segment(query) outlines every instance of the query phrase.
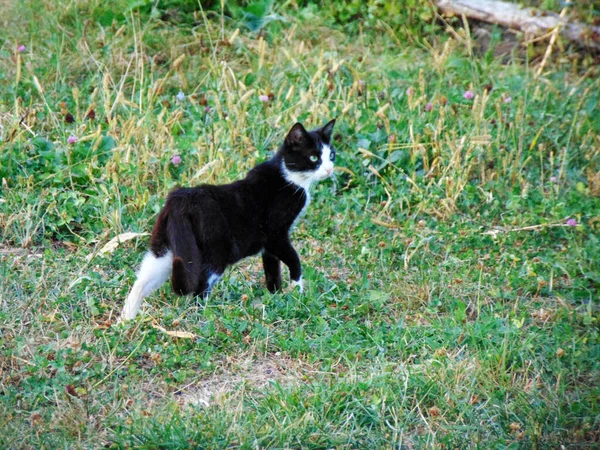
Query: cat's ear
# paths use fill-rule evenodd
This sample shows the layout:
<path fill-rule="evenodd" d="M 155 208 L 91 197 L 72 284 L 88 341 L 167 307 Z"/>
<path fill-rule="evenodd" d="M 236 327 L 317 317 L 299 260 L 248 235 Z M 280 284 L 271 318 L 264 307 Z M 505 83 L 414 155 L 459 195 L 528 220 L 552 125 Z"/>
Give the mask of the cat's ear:
<path fill-rule="evenodd" d="M 305 143 L 308 138 L 308 133 L 300 122 L 297 122 L 290 130 L 288 134 L 285 139 L 285 145 L 288 146 L 294 147 L 299 145 Z"/>
<path fill-rule="evenodd" d="M 334 125 L 335 125 L 336 119 L 333 119 L 325 125 L 320 129 L 318 131 L 322 138 L 324 142 L 328 143 L 328 145 L 331 141 L 332 134 Z"/>

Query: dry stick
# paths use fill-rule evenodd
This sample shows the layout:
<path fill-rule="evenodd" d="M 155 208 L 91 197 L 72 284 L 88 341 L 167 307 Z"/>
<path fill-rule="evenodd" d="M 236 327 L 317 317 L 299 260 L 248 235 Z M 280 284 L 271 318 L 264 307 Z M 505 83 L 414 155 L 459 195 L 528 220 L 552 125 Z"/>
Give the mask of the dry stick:
<path fill-rule="evenodd" d="M 401 227 L 400 225 L 395 224 L 391 223 L 387 223 L 380 220 L 376 218 L 371 218 L 371 222 L 377 225 L 392 229 L 397 229 Z"/>
<path fill-rule="evenodd" d="M 553 224 L 542 224 L 522 227 L 518 228 L 506 229 L 501 229 L 489 230 L 482 233 L 484 235 L 488 235 L 495 236 L 501 233 L 517 232 L 522 231 L 529 231 L 542 229 L 546 228 L 557 227 L 572 227 L 572 225 L 565 224 L 561 223 L 557 223 Z"/>
<path fill-rule="evenodd" d="M 553 47 L 558 35 L 567 10 L 569 6 L 565 6 L 562 10 L 559 16 L 559 21 L 552 32 L 549 43 L 541 63 L 537 71 L 536 76 L 539 77 L 542 73 L 548 59 L 552 52 Z"/>
<path fill-rule="evenodd" d="M 28 365 L 35 367 L 36 365 L 36 364 L 24 359 L 14 355 L 11 355 L 12 358 L 20 361 Z"/>

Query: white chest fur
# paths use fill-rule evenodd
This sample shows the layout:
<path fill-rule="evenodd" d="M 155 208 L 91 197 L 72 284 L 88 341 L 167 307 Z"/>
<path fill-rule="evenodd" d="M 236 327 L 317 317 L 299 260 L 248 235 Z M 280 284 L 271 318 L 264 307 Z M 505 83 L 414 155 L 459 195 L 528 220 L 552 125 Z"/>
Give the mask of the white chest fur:
<path fill-rule="evenodd" d="M 313 180 L 313 172 L 295 172 L 288 170 L 283 161 L 282 162 L 282 172 L 284 177 L 288 182 L 293 184 L 305 190 L 308 195 L 309 190 Z"/>
<path fill-rule="evenodd" d="M 305 212 L 307 208 L 310 203 L 311 197 L 310 192 L 310 188 L 313 181 L 313 173 L 295 172 L 289 171 L 286 167 L 284 162 L 282 162 L 282 173 L 285 179 L 290 183 L 296 186 L 300 189 L 304 190 L 306 198 L 304 205 L 302 209 L 294 221 L 294 226 L 297 221 Z"/>

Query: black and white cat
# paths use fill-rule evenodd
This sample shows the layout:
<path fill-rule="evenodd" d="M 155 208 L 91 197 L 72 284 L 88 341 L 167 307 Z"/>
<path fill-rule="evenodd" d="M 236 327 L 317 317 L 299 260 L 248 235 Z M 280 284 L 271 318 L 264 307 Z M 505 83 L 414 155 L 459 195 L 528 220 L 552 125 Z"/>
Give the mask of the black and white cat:
<path fill-rule="evenodd" d="M 320 128 L 308 132 L 299 122 L 292 127 L 279 150 L 271 159 L 253 168 L 244 179 L 225 185 L 203 185 L 193 188 L 179 188 L 170 193 L 153 229 L 150 248 L 144 258 L 135 283 L 125 303 L 121 316 L 122 321 L 134 318 L 144 298 L 163 284 L 170 276 L 174 292 L 179 295 L 208 295 L 227 267 L 244 258 L 261 252 L 268 290 L 273 292 L 281 288 L 281 261 L 289 268 L 291 280 L 302 290 L 302 274 L 300 260 L 289 239 L 290 228 L 310 201 L 310 187 L 313 182 L 327 178 L 333 172 L 335 151 L 331 144 L 332 131 L 335 123 L 335 119 Z"/>

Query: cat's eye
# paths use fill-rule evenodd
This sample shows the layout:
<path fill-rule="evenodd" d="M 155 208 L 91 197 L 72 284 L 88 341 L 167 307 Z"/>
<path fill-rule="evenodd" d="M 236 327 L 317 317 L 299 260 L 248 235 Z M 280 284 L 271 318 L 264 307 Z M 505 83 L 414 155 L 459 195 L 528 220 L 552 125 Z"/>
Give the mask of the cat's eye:
<path fill-rule="evenodd" d="M 309 159 L 310 159 L 311 162 L 316 162 L 318 161 L 318 157 L 315 155 L 311 155 Z"/>
<path fill-rule="evenodd" d="M 335 160 L 335 156 L 336 156 L 334 152 L 330 153 L 330 160 L 333 161 Z"/>

